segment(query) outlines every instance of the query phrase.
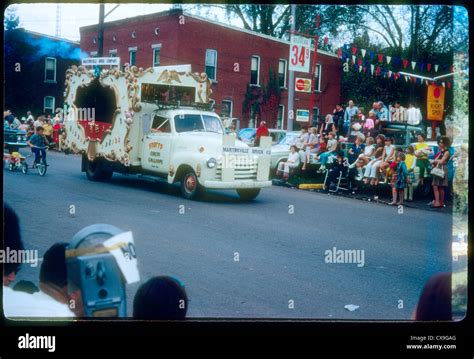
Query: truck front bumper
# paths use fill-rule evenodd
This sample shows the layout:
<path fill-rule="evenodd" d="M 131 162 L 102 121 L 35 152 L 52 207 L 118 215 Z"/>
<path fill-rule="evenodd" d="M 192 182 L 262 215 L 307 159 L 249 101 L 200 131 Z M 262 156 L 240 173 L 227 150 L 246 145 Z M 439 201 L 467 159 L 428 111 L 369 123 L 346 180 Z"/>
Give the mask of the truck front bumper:
<path fill-rule="evenodd" d="M 261 188 L 268 187 L 272 186 L 272 181 L 268 180 L 268 181 L 244 180 L 238 180 L 225 182 L 221 181 L 206 180 L 203 185 L 205 188 L 214 189 L 244 189 Z"/>

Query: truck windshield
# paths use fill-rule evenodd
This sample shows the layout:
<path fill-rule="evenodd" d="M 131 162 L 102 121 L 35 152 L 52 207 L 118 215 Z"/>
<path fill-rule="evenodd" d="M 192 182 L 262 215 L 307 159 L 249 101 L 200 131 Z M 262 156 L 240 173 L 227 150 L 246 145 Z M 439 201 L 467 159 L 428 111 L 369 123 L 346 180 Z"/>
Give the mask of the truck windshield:
<path fill-rule="evenodd" d="M 218 118 L 214 116 L 191 114 L 184 115 L 175 115 L 175 127 L 177 132 L 207 132 L 224 133 L 220 122 Z"/>

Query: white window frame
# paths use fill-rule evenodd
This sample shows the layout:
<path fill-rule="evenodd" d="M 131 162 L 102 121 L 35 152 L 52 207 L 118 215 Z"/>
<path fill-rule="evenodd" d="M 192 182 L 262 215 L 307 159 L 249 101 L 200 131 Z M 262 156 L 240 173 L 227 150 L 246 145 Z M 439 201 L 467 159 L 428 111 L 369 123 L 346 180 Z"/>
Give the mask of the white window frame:
<path fill-rule="evenodd" d="M 285 112 L 286 108 L 284 104 L 279 104 L 279 108 L 282 108 L 282 114 L 280 128 L 283 129 L 284 129 L 285 117 Z"/>
<path fill-rule="evenodd" d="M 251 58 L 250 75 L 251 77 L 252 69 L 252 62 L 253 58 L 256 58 L 258 60 L 257 73 L 257 83 L 255 84 L 250 83 L 251 86 L 260 86 L 260 72 L 261 60 L 260 56 L 256 55 L 252 55 Z"/>
<path fill-rule="evenodd" d="M 210 49 L 206 49 L 205 56 L 205 68 L 208 66 L 214 66 L 214 78 L 208 78 L 213 82 L 217 82 L 217 65 L 218 51 L 215 49 L 214 49 L 208 48 Z M 206 61 L 207 59 L 207 55 L 208 51 L 213 51 L 215 54 L 215 64 L 213 65 L 208 65 Z"/>
<path fill-rule="evenodd" d="M 285 59 L 279 59 L 278 68 L 278 80 L 279 82 L 279 77 L 280 73 L 279 70 L 280 62 L 284 62 L 284 85 L 279 87 L 285 89 L 287 88 L 287 81 L 288 65 L 288 61 Z"/>
<path fill-rule="evenodd" d="M 92 51 L 90 54 L 91 57 L 97 57 L 98 56 L 98 52 L 96 51 Z"/>
<path fill-rule="evenodd" d="M 222 103 L 226 102 L 224 103 L 230 103 L 230 105 L 229 118 L 233 118 L 233 100 L 226 99 L 221 101 Z"/>
<path fill-rule="evenodd" d="M 317 62 L 316 68 L 317 66 L 316 73 L 318 73 L 318 68 L 319 68 L 318 85 L 316 89 L 315 87 L 315 92 L 321 93 L 321 86 L 322 70 L 322 65 L 318 63 Z"/>
<path fill-rule="evenodd" d="M 51 83 L 56 83 L 57 77 L 57 59 L 53 57 L 45 57 L 45 69 L 44 78 L 44 82 Z M 46 64 L 48 60 L 54 60 L 54 78 L 53 80 L 49 79 L 47 79 L 47 68 Z"/>
<path fill-rule="evenodd" d="M 117 57 L 117 49 L 110 49 L 109 52 L 109 57 Z"/>
<path fill-rule="evenodd" d="M 137 51 L 137 47 L 130 47 L 128 48 L 129 54 L 129 65 L 131 66 L 135 65 L 136 67 L 136 59 Z M 131 60 L 132 54 L 131 56 L 132 52 L 136 53 L 135 54 L 135 64 L 132 64 Z"/>
<path fill-rule="evenodd" d="M 152 65 L 153 67 L 158 66 L 160 66 L 161 62 L 161 51 L 162 45 L 161 43 L 159 44 L 153 44 L 151 45 L 152 49 Z M 157 65 L 155 65 L 155 61 L 156 59 L 155 54 L 156 56 L 156 51 L 157 49 L 160 54 L 160 63 Z"/>
<path fill-rule="evenodd" d="M 51 109 L 51 113 L 54 114 L 55 108 L 55 97 L 53 96 L 44 96 L 43 103 L 43 112 L 46 113 L 46 109 Z M 52 100 L 52 107 L 50 108 L 51 107 L 46 108 L 46 99 L 48 99 L 51 98 Z"/>

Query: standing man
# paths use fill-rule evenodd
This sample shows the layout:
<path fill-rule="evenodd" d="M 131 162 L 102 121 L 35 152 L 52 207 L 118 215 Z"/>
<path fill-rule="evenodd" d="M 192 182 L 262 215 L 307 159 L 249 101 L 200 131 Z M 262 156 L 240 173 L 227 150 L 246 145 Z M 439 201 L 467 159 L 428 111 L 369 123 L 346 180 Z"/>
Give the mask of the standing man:
<path fill-rule="evenodd" d="M 422 117 L 420 109 L 416 108 L 411 102 L 408 109 L 406 112 L 406 120 L 407 124 L 415 126 L 420 124 L 421 123 Z"/>
<path fill-rule="evenodd" d="M 45 117 L 43 116 L 39 116 L 34 122 L 34 128 L 37 129 L 38 127 L 42 127 L 44 124 Z"/>
<path fill-rule="evenodd" d="M 343 132 L 344 122 L 345 112 L 342 105 L 340 104 L 336 104 L 336 106 L 334 110 L 333 111 L 333 115 L 332 120 L 334 124 L 337 128 L 337 132 L 338 136 L 339 137 L 343 136 Z M 324 122 L 321 128 L 322 130 L 326 124 Z"/>
<path fill-rule="evenodd" d="M 26 121 L 29 122 L 30 122 L 30 119 L 33 123 L 35 120 L 31 112 L 32 111 L 27 111 L 27 116 Z"/>
<path fill-rule="evenodd" d="M 345 111 L 344 118 L 344 122 L 343 126 L 344 132 L 344 136 L 349 133 L 349 132 L 351 121 L 353 117 L 358 115 L 358 109 L 354 104 L 353 100 L 349 100 L 348 105 L 348 106 Z"/>
<path fill-rule="evenodd" d="M 266 125 L 266 123 L 265 121 L 261 121 L 260 125 L 257 130 L 256 133 L 255 141 L 254 142 L 254 146 L 258 147 L 260 144 L 260 138 L 263 136 L 269 136 L 269 131 Z"/>

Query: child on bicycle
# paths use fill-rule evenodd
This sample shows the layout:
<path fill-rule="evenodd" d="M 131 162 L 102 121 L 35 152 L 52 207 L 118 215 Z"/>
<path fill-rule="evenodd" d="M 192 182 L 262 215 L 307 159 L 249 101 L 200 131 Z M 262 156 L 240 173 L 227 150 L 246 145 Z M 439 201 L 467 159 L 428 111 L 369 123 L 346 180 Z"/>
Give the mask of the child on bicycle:
<path fill-rule="evenodd" d="M 46 161 L 46 148 L 49 144 L 49 143 L 46 137 L 43 133 L 43 127 L 39 125 L 36 129 L 36 133 L 31 136 L 27 142 L 30 147 L 35 155 L 34 165 L 40 164 L 40 159 L 42 158 L 44 165 L 47 166 Z"/>

